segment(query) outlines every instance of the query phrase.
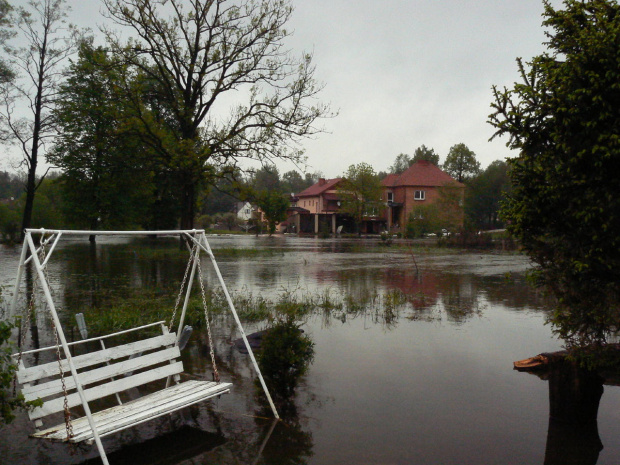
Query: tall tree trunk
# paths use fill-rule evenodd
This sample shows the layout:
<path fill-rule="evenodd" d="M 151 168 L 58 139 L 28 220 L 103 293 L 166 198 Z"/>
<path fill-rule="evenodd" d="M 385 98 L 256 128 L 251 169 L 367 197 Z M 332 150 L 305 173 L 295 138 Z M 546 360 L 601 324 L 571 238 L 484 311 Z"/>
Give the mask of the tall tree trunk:
<path fill-rule="evenodd" d="M 31 223 L 36 187 L 36 160 L 32 160 L 27 179 L 26 190 L 26 199 L 22 221 L 22 225 L 20 237 L 23 242 L 25 235 L 25 230 L 31 227 Z"/>
<path fill-rule="evenodd" d="M 181 203 L 181 212 L 180 229 L 184 230 L 193 229 L 194 227 L 196 185 L 191 180 L 191 174 L 189 179 L 183 185 L 183 189 Z"/>

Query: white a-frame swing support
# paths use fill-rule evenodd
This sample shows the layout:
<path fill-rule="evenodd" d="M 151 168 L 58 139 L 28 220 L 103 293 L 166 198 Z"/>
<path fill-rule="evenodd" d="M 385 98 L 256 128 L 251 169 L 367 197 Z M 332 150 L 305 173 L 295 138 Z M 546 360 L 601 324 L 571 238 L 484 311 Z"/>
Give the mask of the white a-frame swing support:
<path fill-rule="evenodd" d="M 18 379 L 30 397 L 36 399 L 39 394 L 59 391 L 60 382 L 65 393 L 65 408 L 67 404 L 66 384 L 77 390 L 72 399 L 73 405 L 83 405 L 85 416 L 73 424 L 73 432 L 59 432 L 57 427 L 37 433 L 35 437 L 57 437 L 62 440 L 77 442 L 84 440 L 95 442 L 103 463 L 109 463 L 101 441 L 101 437 L 171 412 L 205 399 L 227 393 L 232 384 L 228 383 L 196 381 L 184 382 L 145 397 L 143 402 L 132 402 L 92 414 L 88 400 L 102 397 L 106 393 L 115 393 L 128 383 L 123 379 L 115 380 L 114 376 L 121 374 L 115 371 L 115 367 L 122 367 L 126 372 L 146 366 L 148 357 L 160 363 L 162 359 L 151 354 L 133 359 L 140 350 L 157 348 L 166 353 L 168 362 L 141 375 L 156 379 L 165 378 L 179 380 L 178 374 L 182 371 L 182 364 L 174 358 L 179 356 L 178 344 L 201 251 L 209 256 L 232 314 L 272 410 L 275 418 L 279 418 L 278 414 L 251 348 L 206 236 L 203 230 L 142 231 L 87 231 L 26 229 L 11 304 L 11 314 L 15 315 L 20 285 L 26 264 L 32 260 L 65 358 L 57 362 L 55 368 L 70 372 L 71 378 L 38 383 L 33 387 L 32 382 L 49 375 L 54 363 L 42 366 L 26 368 L 21 359 L 18 369 Z M 104 349 L 95 354 L 72 357 L 66 338 L 55 306 L 47 279 L 45 269 L 56 246 L 62 236 L 116 236 L 181 236 L 194 246 L 195 254 L 180 318 L 178 335 L 168 332 L 168 328 L 161 322 L 133 329 L 137 330 L 160 324 L 164 335 L 147 340 L 106 349 L 102 341 L 106 336 L 89 340 L 99 340 Z M 58 398 L 37 408 L 31 419 L 40 418 L 52 412 L 62 411 Z M 108 366 L 78 373 L 78 369 L 91 365 L 99 367 L 113 358 L 115 353 L 123 357 L 130 356 L 128 360 Z M 33 239 L 33 234 L 41 236 L 41 248 L 54 241 L 42 263 L 39 257 L 39 251 Z M 99 385 L 92 389 L 84 389 L 85 383 L 112 379 L 107 384 Z M 45 348 L 22 352 L 23 355 L 49 349 Z M 158 401 L 162 406 L 154 409 Z M 100 415 L 109 411 L 113 412 L 106 415 Z"/>

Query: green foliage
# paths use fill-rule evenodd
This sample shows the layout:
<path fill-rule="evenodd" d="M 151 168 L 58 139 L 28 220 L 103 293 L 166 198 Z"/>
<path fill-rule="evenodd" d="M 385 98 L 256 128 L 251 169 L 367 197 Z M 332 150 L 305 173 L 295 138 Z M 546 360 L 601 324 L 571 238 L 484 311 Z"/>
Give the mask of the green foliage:
<path fill-rule="evenodd" d="M 134 228 L 148 223 L 146 216 L 153 201 L 154 180 L 145 157 L 147 150 L 135 137 L 130 135 L 126 116 L 129 112 L 118 89 L 122 86 L 125 69 L 114 62 L 103 48 L 94 48 L 89 41 L 83 41 L 80 45 L 78 60 L 69 66 L 67 82 L 60 89 L 61 99 L 55 111 L 55 117 L 61 129 L 53 150 L 48 153 L 47 160 L 63 170 L 62 183 L 65 216 L 69 223 L 79 228 L 103 229 L 108 228 Z M 164 209 L 159 204 L 156 215 L 162 215 Z"/>
<path fill-rule="evenodd" d="M 512 187 L 508 172 L 509 167 L 507 162 L 496 160 L 489 165 L 484 171 L 469 181 L 467 187 L 465 202 L 465 210 L 467 221 L 471 228 L 480 229 L 495 229 L 502 228 L 505 224 L 499 219 L 500 204 L 506 195 L 511 191 Z"/>
<path fill-rule="evenodd" d="M 0 171 L 0 199 L 15 199 L 19 197 L 22 193 L 24 189 L 24 180 L 20 178 L 20 176 L 9 173 L 10 172 Z"/>
<path fill-rule="evenodd" d="M 558 300 L 552 319 L 554 328 L 570 347 L 604 343 L 620 329 L 620 200 L 617 187 L 620 168 L 620 7 L 615 1 L 596 0 L 565 0 L 563 10 L 556 10 L 545 1 L 544 24 L 548 29 L 548 52 L 534 58 L 527 65 L 518 59 L 521 81 L 511 89 L 494 89 L 493 113 L 489 120 L 497 130 L 496 135 L 509 135 L 509 147 L 519 151 L 519 156 L 509 161 L 514 189 L 505 202 L 502 213 L 510 231 L 520 240 L 523 247 L 538 266 L 537 284 L 549 290 Z"/>
<path fill-rule="evenodd" d="M 19 233 L 20 215 L 16 208 L 17 204 L 15 202 L 9 205 L 0 204 L 0 230 L 1 240 L 7 242 L 16 242 L 19 238 Z"/>
<path fill-rule="evenodd" d="M 251 174 L 248 184 L 256 191 L 271 191 L 276 190 L 282 192 L 279 171 L 275 165 L 265 165 Z"/>
<path fill-rule="evenodd" d="M 381 197 L 383 189 L 379 179 L 374 170 L 368 163 L 360 163 L 356 165 L 350 165 L 342 180 L 338 186 L 338 194 L 341 202 L 340 211 L 351 216 L 355 221 L 358 233 L 361 233 L 361 224 L 365 216 L 378 216 L 381 212 L 383 205 L 381 201 Z"/>
<path fill-rule="evenodd" d="M 286 213 L 290 203 L 289 199 L 284 195 L 278 191 L 274 190 L 264 190 L 254 194 L 254 201 L 262 211 L 267 222 L 269 235 L 271 235 L 275 232 L 277 224 L 286 219 L 287 217 Z"/>
<path fill-rule="evenodd" d="M 301 377 L 306 373 L 314 357 L 314 343 L 300 328 L 293 318 L 286 318 L 278 321 L 275 325 L 268 329 L 263 337 L 258 358 L 259 366 L 264 377 L 276 402 L 281 404 L 293 395 Z"/>
<path fill-rule="evenodd" d="M 409 168 L 412 163 L 412 158 L 408 155 L 404 153 L 400 153 L 396 158 L 393 165 L 389 168 L 389 172 L 393 174 L 400 174 Z"/>
<path fill-rule="evenodd" d="M 63 218 L 63 210 L 64 200 L 58 178 L 54 175 L 48 175 L 41 183 L 37 191 L 37 195 L 34 202 L 32 218 L 32 224 L 37 227 L 48 228 L 62 228 L 64 223 Z"/>
<path fill-rule="evenodd" d="M 280 182 L 281 190 L 285 193 L 298 193 L 313 185 L 318 181 L 319 175 L 317 174 L 306 173 L 304 178 L 301 176 L 298 171 L 292 170 L 283 174 Z"/>
<path fill-rule="evenodd" d="M 480 173 L 480 164 L 476 159 L 475 153 L 468 148 L 465 144 L 460 143 L 451 147 L 442 168 L 449 174 L 459 182 L 463 183 Z"/>
<path fill-rule="evenodd" d="M 26 402 L 22 394 L 13 395 L 13 382 L 17 368 L 14 359 L 10 356 L 14 352 L 14 348 L 10 343 L 11 334 L 15 325 L 10 322 L 4 320 L 0 320 L 0 423 L 8 424 L 12 422 L 15 417 L 14 411 L 18 409 L 29 409 L 44 404 L 41 400 Z M 0 306 L 2 301 L 0 296 Z"/>
<path fill-rule="evenodd" d="M 439 155 L 435 153 L 434 149 L 428 148 L 424 145 L 422 145 L 416 149 L 413 156 L 410 161 L 410 165 L 419 161 L 428 161 L 437 166 L 439 166 L 440 159 Z"/>

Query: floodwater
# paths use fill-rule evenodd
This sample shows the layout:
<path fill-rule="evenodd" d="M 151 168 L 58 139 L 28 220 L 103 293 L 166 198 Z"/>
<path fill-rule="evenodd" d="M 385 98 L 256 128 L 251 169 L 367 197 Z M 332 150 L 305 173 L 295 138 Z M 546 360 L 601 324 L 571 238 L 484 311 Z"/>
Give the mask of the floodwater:
<path fill-rule="evenodd" d="M 283 421 L 274 423 L 257 395 L 250 359 L 230 345 L 239 335 L 230 318 L 216 318 L 213 330 L 220 375 L 235 386 L 230 394 L 103 439 L 111 463 L 136 464 L 436 464 L 568 464 L 558 451 L 572 441 L 576 432 L 550 434 L 548 381 L 512 370 L 513 361 L 562 348 L 545 321 L 548 310 L 544 300 L 524 282 L 529 260 L 518 254 L 462 252 L 428 249 L 377 248 L 378 240 L 344 240 L 289 237 L 208 237 L 215 254 L 229 248 L 258 248 L 267 252 L 235 258 L 225 253 L 217 261 L 230 292 L 275 299 L 284 293 L 322 295 L 335 300 L 400 291 L 407 296 L 407 302 L 394 308 L 377 299 L 371 309 L 318 311 L 304 317 L 302 328 L 314 344 L 314 359 L 296 389 Z M 87 301 L 90 291 L 108 285 L 112 291 L 123 286 L 156 288 L 181 280 L 185 265 L 181 260 L 146 252 L 150 246 L 146 241 L 102 239 L 93 252 L 85 239 L 60 246 L 49 264 L 49 277 L 66 321 L 71 321 L 71 304 Z M 97 457 L 96 447 L 84 446 L 73 452 L 65 445 L 27 438 L 33 427 L 22 412 L 11 426 L 0 427 L 0 464 L 81 463 Z M 572 463 L 617 464 L 620 460 L 620 388 L 606 385 L 598 413 L 598 432 L 603 450 L 584 442 Z M 183 355 L 186 371 L 206 377 L 211 371 L 205 334 L 195 332 Z M 20 249 L 0 248 L 0 280 L 5 298 L 9 297 Z M 38 315 L 41 344 L 52 344 L 48 318 Z M 206 286 L 217 286 L 215 274 L 204 260 Z M 266 328 L 267 321 L 245 323 L 247 333 Z M 164 240 L 157 249 L 179 247 Z"/>

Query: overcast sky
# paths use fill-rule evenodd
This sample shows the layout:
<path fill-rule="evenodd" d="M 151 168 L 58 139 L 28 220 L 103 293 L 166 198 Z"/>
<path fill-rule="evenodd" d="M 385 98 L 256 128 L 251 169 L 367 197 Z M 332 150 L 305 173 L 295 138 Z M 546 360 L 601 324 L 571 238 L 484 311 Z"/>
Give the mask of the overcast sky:
<path fill-rule="evenodd" d="M 310 172 L 320 171 L 328 178 L 341 176 L 352 163 L 367 162 L 377 171 L 387 170 L 399 153 L 411 154 L 422 144 L 434 149 L 443 162 L 451 146 L 463 142 L 474 152 L 484 168 L 494 160 L 512 156 L 503 139 L 488 142 L 494 130 L 486 121 L 490 110 L 492 84 L 510 86 L 517 78 L 516 57 L 530 58 L 543 51 L 542 0 L 293 0 L 295 10 L 290 27 L 295 31 L 289 46 L 296 51 L 313 51 L 317 79 L 326 84 L 321 98 L 339 112 L 338 116 L 323 122 L 326 132 L 304 143 Z M 71 21 L 81 26 L 93 27 L 102 21 L 99 0 L 68 0 L 72 6 Z M 293 167 L 280 166 L 281 173 Z M 26 0 L 15 0 L 16 5 Z"/>

